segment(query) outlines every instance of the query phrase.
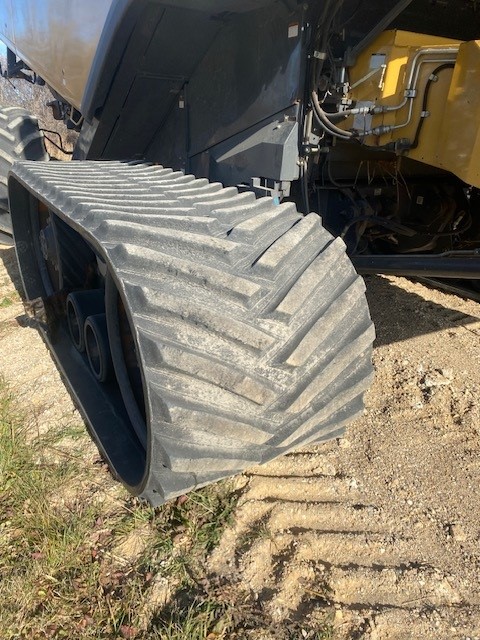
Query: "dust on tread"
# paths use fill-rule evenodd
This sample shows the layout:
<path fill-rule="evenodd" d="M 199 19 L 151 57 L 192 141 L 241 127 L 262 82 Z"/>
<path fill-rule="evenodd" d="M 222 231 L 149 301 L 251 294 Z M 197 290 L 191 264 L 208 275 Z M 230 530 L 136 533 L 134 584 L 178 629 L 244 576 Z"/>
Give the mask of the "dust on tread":
<path fill-rule="evenodd" d="M 371 348 L 374 335 L 362 283 L 346 255 L 343 243 L 335 240 L 324 230 L 316 213 L 303 217 L 291 203 L 277 206 L 267 198 L 258 200 L 219 185 L 156 166 L 115 162 L 78 162 L 70 163 L 20 163 L 11 174 L 82 235 L 115 274 L 116 281 L 132 319 L 136 343 L 144 374 L 144 390 L 150 416 L 148 468 L 141 486 L 132 489 L 155 504 L 279 455 L 300 444 L 339 435 L 346 423 L 361 412 L 363 394 L 372 379 Z M 180 349 L 186 354 L 175 361 L 162 357 L 162 349 Z M 314 296 L 301 306 L 298 299 L 313 283 Z M 222 435 L 214 425 L 222 418 L 229 427 Z M 210 362 L 205 376 L 199 362 Z M 279 356 L 292 350 L 296 358 Z M 314 329 L 315 341 L 307 339 Z"/>

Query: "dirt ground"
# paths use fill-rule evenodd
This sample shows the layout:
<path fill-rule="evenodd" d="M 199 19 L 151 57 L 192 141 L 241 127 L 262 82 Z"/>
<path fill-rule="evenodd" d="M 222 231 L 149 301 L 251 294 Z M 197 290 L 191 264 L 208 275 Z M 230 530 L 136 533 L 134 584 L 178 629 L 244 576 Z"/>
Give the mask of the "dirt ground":
<path fill-rule="evenodd" d="M 366 399 L 366 415 L 347 429 L 346 438 L 298 452 L 252 470 L 237 480 L 242 493 L 233 525 L 225 531 L 221 543 L 210 559 L 210 572 L 229 579 L 241 593 L 280 625 L 286 621 L 332 621 L 334 639 L 399 640 L 431 640 L 480 639 L 480 506 L 477 493 L 480 480 L 479 388 L 480 384 L 480 305 L 401 278 L 370 278 L 366 285 L 378 336 L 374 354 L 376 380 Z M 27 407 L 33 428 L 42 430 L 61 419 L 79 421 L 76 411 L 37 330 L 28 319 L 11 282 L 19 286 L 13 249 L 0 248 L 0 372 Z M 252 640 L 265 640 L 274 636 L 251 632 Z"/>

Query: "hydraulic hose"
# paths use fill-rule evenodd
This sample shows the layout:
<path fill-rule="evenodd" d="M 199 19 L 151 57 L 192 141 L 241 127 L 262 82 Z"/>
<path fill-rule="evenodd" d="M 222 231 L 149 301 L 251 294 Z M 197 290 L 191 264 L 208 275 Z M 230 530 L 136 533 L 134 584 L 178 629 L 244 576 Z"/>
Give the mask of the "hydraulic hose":
<path fill-rule="evenodd" d="M 432 85 L 436 80 L 433 79 L 442 71 L 448 69 L 452 69 L 455 67 L 454 63 L 446 63 L 436 68 L 432 73 L 426 85 L 424 93 L 422 108 L 422 114 L 426 112 L 428 104 L 430 91 Z M 410 149 L 414 149 L 418 148 L 420 136 L 425 120 L 425 116 L 421 115 L 421 117 L 416 130 L 415 137 Z"/>
<path fill-rule="evenodd" d="M 321 127 L 329 134 L 342 139 L 352 139 L 355 135 L 351 132 L 342 130 L 333 123 L 329 118 L 326 112 L 322 108 L 315 90 L 311 94 L 312 103 L 314 108 L 314 113 Z"/>
<path fill-rule="evenodd" d="M 347 109 L 343 111 L 331 112 L 325 112 L 330 120 L 335 119 L 341 119 L 356 115 L 363 114 L 368 114 L 373 112 L 371 107 L 359 107 L 355 108 Z"/>

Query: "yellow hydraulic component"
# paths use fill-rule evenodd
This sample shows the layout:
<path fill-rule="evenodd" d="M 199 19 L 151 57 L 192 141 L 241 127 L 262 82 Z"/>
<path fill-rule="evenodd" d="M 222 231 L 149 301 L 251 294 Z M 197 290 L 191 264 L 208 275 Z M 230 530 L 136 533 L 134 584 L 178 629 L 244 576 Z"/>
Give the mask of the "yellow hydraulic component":
<path fill-rule="evenodd" d="M 447 62 L 455 63 L 460 42 L 432 36 L 428 36 L 396 30 L 384 32 L 373 44 L 362 53 L 354 67 L 349 70 L 349 77 L 351 89 L 349 97 L 357 103 L 356 107 L 374 107 L 385 111 L 375 114 L 356 115 L 352 127 L 366 135 L 366 143 L 377 146 L 382 146 L 401 138 L 413 140 L 422 110 L 422 94 L 430 75 L 434 69 Z M 445 104 L 451 80 L 452 71 L 446 70 L 440 77 L 435 87 L 435 103 L 443 93 L 443 101 L 439 104 Z M 351 128 L 352 124 L 350 119 L 345 126 Z M 369 135 L 370 130 L 376 132 Z"/>
<path fill-rule="evenodd" d="M 364 136 L 366 145 L 380 147 L 395 143 L 397 153 L 453 173 L 469 184 L 480 188 L 480 41 L 462 43 L 453 40 L 395 30 L 385 32 L 361 54 L 355 66 L 349 70 L 350 93 L 348 97 L 355 102 L 353 106 L 365 111 L 343 121 L 344 129 L 354 129 Z"/>

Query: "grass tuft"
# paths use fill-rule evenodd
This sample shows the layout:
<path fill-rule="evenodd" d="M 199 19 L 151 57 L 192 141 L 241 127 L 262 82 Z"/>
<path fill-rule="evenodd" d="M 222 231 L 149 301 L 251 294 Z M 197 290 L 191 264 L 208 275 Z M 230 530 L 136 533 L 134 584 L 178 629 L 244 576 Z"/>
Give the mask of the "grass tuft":
<path fill-rule="evenodd" d="M 21 299 L 17 292 L 13 292 L 12 294 L 6 296 L 1 299 L 0 300 L 0 309 L 8 308 L 12 306 Z"/>
<path fill-rule="evenodd" d="M 207 638 L 203 630 L 220 628 L 228 617 L 228 605 L 212 598 L 199 586 L 206 577 L 205 562 L 233 513 L 236 500 L 227 483 L 208 488 L 155 510 L 131 497 L 105 473 L 102 481 L 98 482 L 98 460 L 93 461 L 80 452 L 90 449 L 88 436 L 75 425 L 51 431 L 43 436 L 32 436 L 25 427 L 22 413 L 4 382 L 0 380 L 0 623 L 3 640 L 49 638 Z M 169 587 L 162 602 L 154 603 L 162 579 Z M 74 442 L 75 454 L 62 456 L 57 454 Z"/>
<path fill-rule="evenodd" d="M 225 640 L 229 637 L 228 633 L 232 630 L 232 612 L 229 606 L 217 601 L 206 599 L 196 599 L 186 607 L 177 606 L 170 609 L 163 614 L 163 619 L 149 629 L 149 638 L 161 640 L 204 640 L 208 638 L 212 640 Z"/>
<path fill-rule="evenodd" d="M 106 640 L 249 640 L 261 629 L 264 638 L 319 640 L 333 640 L 333 627 L 325 619 L 312 626 L 285 621 L 280 629 L 259 604 L 229 581 L 208 573 L 208 558 L 233 516 L 237 501 L 230 482 L 218 483 L 155 509 L 128 495 L 110 476 L 105 465 L 93 452 L 90 441 L 82 426 L 68 422 L 40 436 L 29 432 L 20 409 L 5 383 L 0 379 L 0 633 L 2 640 L 94 639 Z M 267 526 L 259 520 L 252 540 L 243 541 L 248 548 L 256 539 L 269 535 Z"/>

